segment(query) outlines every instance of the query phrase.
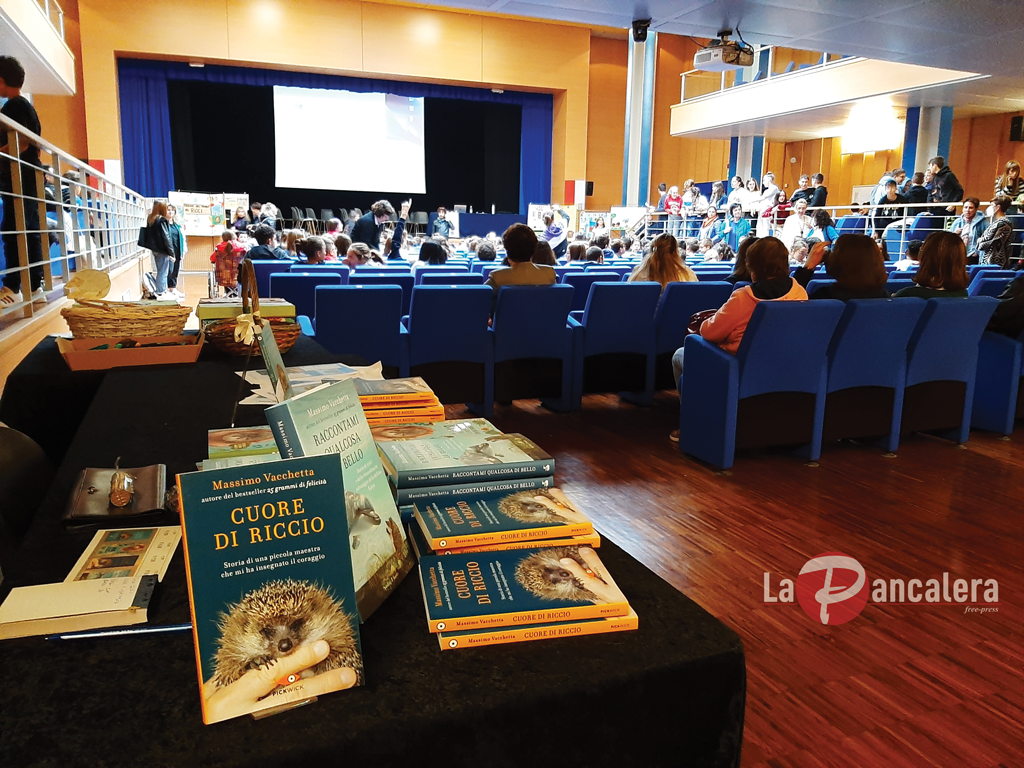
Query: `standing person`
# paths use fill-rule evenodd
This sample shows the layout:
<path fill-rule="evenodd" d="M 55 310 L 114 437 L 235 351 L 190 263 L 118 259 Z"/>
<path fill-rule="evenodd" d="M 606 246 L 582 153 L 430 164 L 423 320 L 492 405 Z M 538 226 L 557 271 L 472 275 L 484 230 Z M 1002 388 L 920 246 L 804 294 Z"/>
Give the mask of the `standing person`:
<path fill-rule="evenodd" d="M 716 243 L 723 238 L 723 231 L 725 224 L 724 220 L 719 219 L 717 207 L 713 204 L 709 204 L 697 235 L 698 241 L 709 240 L 713 243 Z"/>
<path fill-rule="evenodd" d="M 176 298 L 175 294 L 168 292 L 168 276 L 173 258 L 173 245 L 171 239 L 170 226 L 167 216 L 167 204 L 161 201 L 156 201 L 147 219 L 147 226 L 149 227 L 148 240 L 154 263 L 155 281 L 155 293 L 159 299 Z"/>
<path fill-rule="evenodd" d="M 721 181 L 713 182 L 710 198 L 708 200 L 708 204 L 714 206 L 718 209 L 723 209 L 727 201 L 724 184 Z"/>
<path fill-rule="evenodd" d="M 388 200 L 379 200 L 372 205 L 370 211 L 357 220 L 353 226 L 350 234 L 354 243 L 360 242 L 365 244 L 372 249 L 378 249 L 380 245 L 380 236 L 382 225 L 389 220 L 391 216 L 395 214 L 395 210 Z"/>
<path fill-rule="evenodd" d="M 921 172 L 915 172 L 911 178 L 911 183 L 906 192 L 905 196 L 908 203 L 927 203 L 929 194 L 928 190 L 924 185 L 925 174 Z M 929 209 L 923 206 L 908 208 L 907 216 L 913 218 L 922 213 L 927 213 Z"/>
<path fill-rule="evenodd" d="M 569 221 L 567 215 L 557 205 L 543 215 L 543 221 L 546 229 L 539 236 L 548 243 L 556 257 L 559 258 L 565 254 L 567 246 L 567 232 L 565 224 Z"/>
<path fill-rule="evenodd" d="M 872 217 L 872 225 L 875 239 L 880 239 L 884 237 L 885 228 L 897 220 L 903 217 L 903 206 L 906 202 L 905 198 L 898 193 L 898 183 L 894 178 L 890 178 L 886 181 L 884 194 L 878 201 Z"/>
<path fill-rule="evenodd" d="M 1024 183 L 1021 178 L 1019 162 L 1010 159 L 1006 165 L 1004 173 L 995 182 L 995 197 L 1006 196 L 1011 199 L 1011 206 L 1007 213 L 1013 214 L 1017 212 L 1016 203 L 1020 202 L 1024 203 Z"/>
<path fill-rule="evenodd" d="M 734 201 L 729 208 L 729 214 L 720 232 L 721 239 L 734 251 L 739 251 L 739 245 L 741 240 L 749 235 L 751 230 L 750 220 L 744 217 L 742 204 Z"/>
<path fill-rule="evenodd" d="M 932 172 L 934 188 L 932 198 L 934 202 L 950 203 L 945 210 L 950 213 L 955 212 L 955 206 L 951 204 L 963 200 L 964 190 L 957 178 L 946 164 L 946 159 L 939 155 L 929 160 L 929 168 Z"/>
<path fill-rule="evenodd" d="M 950 231 L 958 236 L 963 240 L 966 250 L 967 264 L 978 264 L 978 241 L 988 226 L 988 221 L 984 215 L 979 212 L 980 201 L 975 197 L 969 197 L 964 201 L 961 215 L 954 220 Z"/>
<path fill-rule="evenodd" d="M 446 208 L 442 206 L 437 209 L 437 216 L 431 226 L 428 236 L 439 235 L 446 238 L 451 238 L 453 229 L 452 223 L 446 217 Z"/>
<path fill-rule="evenodd" d="M 43 257 L 38 206 L 33 198 L 37 195 L 36 178 L 33 168 L 41 165 L 39 148 L 21 137 L 21 190 L 14 190 L 11 160 L 0 160 L 0 197 L 3 203 L 3 214 L 0 228 L 8 269 L 29 265 L 30 292 L 32 299 L 44 299 L 42 262 Z M 7 99 L 0 112 L 35 134 L 41 134 L 41 125 L 34 107 L 21 93 L 25 78 L 25 70 L 17 59 L 9 56 L 0 56 L 0 96 Z M 21 301 L 22 283 L 22 271 L 16 269 L 3 276 L 3 286 L 0 290 L 0 308 L 12 305 Z M 24 197 L 24 221 L 27 256 L 19 250 L 13 192 L 20 192 Z M 0 131 L 0 152 L 12 154 L 11 133 L 4 129 Z"/>
<path fill-rule="evenodd" d="M 798 185 L 798 189 L 794 191 L 790 197 L 790 202 L 794 203 L 798 200 L 802 199 L 807 200 L 809 206 L 813 195 L 813 190 L 810 186 L 811 179 L 809 174 L 804 174 L 799 177 Z"/>
<path fill-rule="evenodd" d="M 779 188 L 775 183 L 775 178 L 773 173 L 769 172 L 763 176 L 761 193 L 756 204 L 756 211 L 758 219 L 757 224 L 757 232 L 759 237 L 764 237 L 770 234 L 771 224 L 771 219 L 762 215 L 775 204 L 779 192 Z"/>
<path fill-rule="evenodd" d="M 661 182 L 658 186 L 659 199 L 656 205 L 652 207 L 648 201 L 648 209 L 650 213 L 648 221 L 648 235 L 652 238 L 665 231 L 665 223 L 663 215 L 657 215 L 665 213 L 665 201 L 668 193 L 666 184 Z"/>
<path fill-rule="evenodd" d="M 743 206 L 744 213 L 752 220 L 752 224 L 756 224 L 757 213 L 757 203 L 760 198 L 760 188 L 756 179 L 752 177 L 747 180 L 745 188 L 741 194 L 740 201 Z"/>
<path fill-rule="evenodd" d="M 744 186 L 744 182 L 741 176 L 737 175 L 730 180 L 731 187 L 727 201 L 729 206 L 731 207 L 733 203 L 738 202 L 742 204 L 745 190 Z"/>
<path fill-rule="evenodd" d="M 402 202 L 398 220 L 391 237 L 385 241 L 385 249 L 383 253 L 383 258 L 388 261 L 392 261 L 405 260 L 401 251 L 405 236 L 405 229 L 412 202 L 411 198 Z"/>
<path fill-rule="evenodd" d="M 824 184 L 824 176 L 820 172 L 813 175 L 811 178 L 813 193 L 810 203 L 810 207 L 822 207 L 826 205 L 828 191 Z"/>
<path fill-rule="evenodd" d="M 672 235 L 678 239 L 683 229 L 682 221 L 683 199 L 679 192 L 678 187 L 673 185 L 669 190 L 664 202 L 664 210 L 668 212 L 667 233 Z"/>
<path fill-rule="evenodd" d="M 173 262 L 168 273 L 168 290 L 179 298 L 185 298 L 185 294 L 177 288 L 178 277 L 183 259 L 188 251 L 188 245 L 186 237 L 181 226 L 176 219 L 177 210 L 174 205 L 168 204 L 167 209 L 167 217 L 171 241 Z"/>
<path fill-rule="evenodd" d="M 1006 217 L 1007 212 L 1011 206 L 1011 200 L 1008 196 L 1000 195 L 994 200 L 991 223 L 977 241 L 976 248 L 982 264 L 995 264 L 1005 269 L 1009 261 L 1011 253 L 1011 243 L 1013 235 L 1013 227 L 1011 223 Z"/>
<path fill-rule="evenodd" d="M 780 190 L 775 203 L 766 213 L 771 221 L 771 229 L 773 233 L 777 232 L 781 232 L 785 220 L 789 215 L 792 209 L 793 200 L 787 200 L 786 194 L 784 190 Z M 807 198 L 798 198 L 806 201 Z"/>

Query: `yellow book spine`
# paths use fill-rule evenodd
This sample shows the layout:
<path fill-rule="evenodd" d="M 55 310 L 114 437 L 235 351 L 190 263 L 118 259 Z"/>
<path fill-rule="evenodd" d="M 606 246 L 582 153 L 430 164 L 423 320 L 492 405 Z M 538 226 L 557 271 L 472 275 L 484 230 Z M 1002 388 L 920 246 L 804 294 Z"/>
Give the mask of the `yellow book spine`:
<path fill-rule="evenodd" d="M 599 549 L 601 541 L 600 535 L 596 532 L 577 536 L 569 536 L 536 541 L 531 540 L 523 541 L 502 542 L 491 544 L 457 548 L 449 548 L 433 552 L 439 555 L 448 555 L 467 554 L 477 552 L 497 551 L 543 547 L 586 546 Z"/>
<path fill-rule="evenodd" d="M 443 417 L 444 413 L 443 406 L 439 405 L 421 408 L 392 408 L 377 410 L 364 410 L 367 420 L 372 422 L 381 419 L 386 419 L 398 417 L 420 417 L 424 419 L 428 417 L 439 416 Z"/>
<path fill-rule="evenodd" d="M 572 621 L 583 619 L 611 618 L 628 614 L 630 610 L 629 604 L 625 602 L 593 604 L 518 613 L 502 613 L 442 619 L 428 620 L 429 632 L 436 633 L 447 631 L 480 630 L 502 627 Z"/>
<path fill-rule="evenodd" d="M 442 650 L 449 650 L 537 640 L 600 634 L 639 629 L 638 615 L 631 609 L 627 615 L 591 622 L 568 622 L 545 626 L 512 627 L 470 634 L 439 633 L 437 637 Z"/>
<path fill-rule="evenodd" d="M 546 539 L 561 538 L 593 534 L 592 523 L 573 523 L 561 525 L 490 533 L 435 537 L 425 528 L 417 506 L 415 515 L 420 522 L 429 546 L 435 551 L 509 542 L 531 542 L 533 546 L 548 546 L 540 542 Z"/>
<path fill-rule="evenodd" d="M 429 392 L 419 393 L 384 395 L 374 395 L 360 396 L 359 400 L 364 409 L 370 409 L 391 407 L 395 405 L 407 405 L 411 407 L 415 405 L 440 403 L 435 394 Z"/>
<path fill-rule="evenodd" d="M 426 423 L 444 420 L 443 408 L 439 413 L 432 416 L 407 416 L 376 418 L 367 418 L 367 421 L 370 426 L 383 426 L 395 424 Z"/>

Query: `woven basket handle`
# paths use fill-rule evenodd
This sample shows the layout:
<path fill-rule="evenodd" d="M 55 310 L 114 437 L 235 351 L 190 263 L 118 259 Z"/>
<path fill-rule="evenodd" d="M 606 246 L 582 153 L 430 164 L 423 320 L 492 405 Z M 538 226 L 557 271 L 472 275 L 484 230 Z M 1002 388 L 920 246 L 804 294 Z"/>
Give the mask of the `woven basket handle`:
<path fill-rule="evenodd" d="M 254 267 L 249 259 L 243 259 L 239 268 L 239 282 L 241 287 L 242 309 L 243 314 L 250 314 L 250 309 L 249 303 L 251 298 L 253 315 L 259 315 L 259 299 Z"/>

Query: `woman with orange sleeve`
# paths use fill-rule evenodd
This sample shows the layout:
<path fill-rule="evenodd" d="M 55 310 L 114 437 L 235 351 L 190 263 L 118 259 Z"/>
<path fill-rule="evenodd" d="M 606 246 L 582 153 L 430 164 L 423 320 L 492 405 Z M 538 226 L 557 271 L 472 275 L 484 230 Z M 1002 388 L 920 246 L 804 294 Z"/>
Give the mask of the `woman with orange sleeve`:
<path fill-rule="evenodd" d="M 698 332 L 704 339 L 717 344 L 726 351 L 734 355 L 739 347 L 748 323 L 757 305 L 763 301 L 784 301 L 807 300 L 807 294 L 804 288 L 789 275 L 788 250 L 781 240 L 774 237 L 759 238 L 747 251 L 747 264 L 753 285 L 735 290 L 727 301 L 713 316 L 702 323 Z M 683 371 L 683 348 L 679 348 L 672 357 L 673 370 L 677 386 Z M 670 439 L 678 442 L 678 429 L 670 433 Z"/>

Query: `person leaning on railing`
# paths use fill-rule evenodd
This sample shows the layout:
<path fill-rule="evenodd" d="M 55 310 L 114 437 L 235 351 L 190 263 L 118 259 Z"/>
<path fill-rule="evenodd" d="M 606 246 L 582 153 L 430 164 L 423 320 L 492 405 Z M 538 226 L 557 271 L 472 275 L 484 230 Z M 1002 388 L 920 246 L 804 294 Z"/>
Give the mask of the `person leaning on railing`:
<path fill-rule="evenodd" d="M 994 264 L 1004 268 L 1008 265 L 1011 254 L 1011 245 L 1013 234 L 1013 225 L 1006 217 L 1007 212 L 1011 206 L 1011 200 L 1008 196 L 1000 195 L 993 202 L 992 221 L 977 241 L 977 251 L 982 264 Z"/>
<path fill-rule="evenodd" d="M 1006 165 L 1004 173 L 995 182 L 995 197 L 1004 196 L 1009 197 L 1012 203 L 1024 203 L 1024 182 L 1021 177 L 1019 163 L 1014 160 L 1009 160 Z M 1007 212 L 1013 214 L 1017 212 L 1017 206 L 1012 204 Z"/>
<path fill-rule="evenodd" d="M 19 248 L 15 210 L 15 194 L 20 193 L 24 198 L 24 223 L 28 254 L 30 289 L 33 300 L 45 298 L 42 286 L 43 272 L 41 264 L 43 258 L 38 207 L 36 200 L 32 199 L 37 195 L 35 168 L 41 165 L 39 148 L 21 137 L 21 189 L 14 190 L 12 161 L 5 158 L 0 159 L 0 197 L 3 203 L 3 214 L 0 229 L 9 272 L 3 276 L 3 286 L 0 290 L 0 307 L 10 306 L 22 300 L 22 272 L 17 268 L 27 264 Z M 14 57 L 0 55 L 0 97 L 7 99 L 0 113 L 36 134 L 42 134 L 38 116 L 33 106 L 21 93 L 25 78 L 25 70 Z M 13 149 L 11 139 L 12 131 L 0 128 L 0 152 L 9 155 Z"/>

